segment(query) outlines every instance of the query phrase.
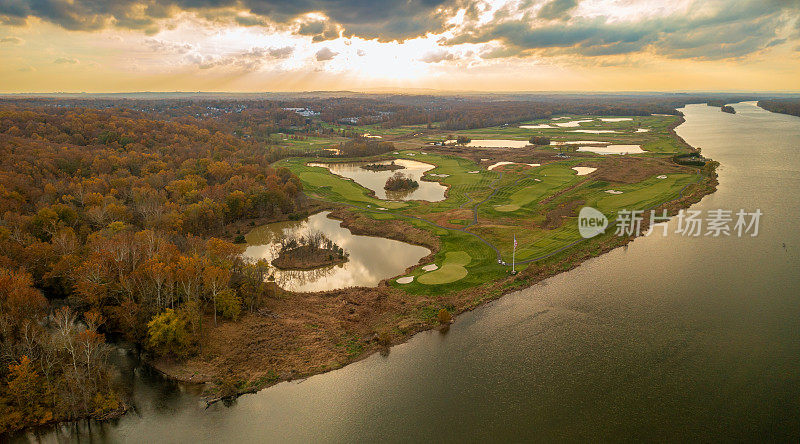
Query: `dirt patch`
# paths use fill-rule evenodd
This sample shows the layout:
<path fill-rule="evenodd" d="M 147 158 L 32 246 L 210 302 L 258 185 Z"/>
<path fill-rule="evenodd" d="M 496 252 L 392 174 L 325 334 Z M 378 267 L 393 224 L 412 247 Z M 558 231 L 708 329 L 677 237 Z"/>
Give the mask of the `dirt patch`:
<path fill-rule="evenodd" d="M 636 157 L 626 157 L 620 156 L 606 159 L 591 166 L 597 167 L 599 169 L 592 174 L 596 180 L 600 180 L 617 183 L 638 183 L 651 177 L 663 174 L 686 173 L 692 173 L 692 169 L 680 166 L 666 159 L 659 159 Z"/>
<path fill-rule="evenodd" d="M 585 201 L 581 200 L 575 200 L 573 201 L 565 202 L 552 209 L 546 213 L 544 222 L 542 224 L 542 228 L 548 230 L 556 229 L 562 225 L 563 219 L 572 216 L 575 209 L 576 208 L 585 204 Z"/>

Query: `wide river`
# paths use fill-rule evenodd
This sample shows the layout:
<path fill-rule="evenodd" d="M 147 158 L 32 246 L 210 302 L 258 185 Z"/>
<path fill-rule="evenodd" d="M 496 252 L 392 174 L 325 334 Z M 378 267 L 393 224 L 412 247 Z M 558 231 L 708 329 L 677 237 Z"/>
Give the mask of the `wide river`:
<path fill-rule="evenodd" d="M 698 210 L 762 210 L 758 237 L 646 237 L 585 263 L 579 267 L 459 317 L 448 333 L 425 332 L 390 350 L 388 356 L 375 355 L 345 368 L 299 381 L 287 382 L 239 399 L 232 406 L 216 405 L 204 410 L 195 394 L 176 384 L 166 382 L 139 367 L 134 377 L 137 410 L 114 424 L 52 428 L 39 437 L 46 441 L 66 440 L 147 442 L 376 441 L 587 440 L 797 441 L 800 431 L 800 160 L 800 118 L 766 112 L 749 103 L 741 103 L 735 116 L 701 104 L 685 107 L 686 121 L 676 132 L 721 164 L 719 190 L 692 207 Z"/>

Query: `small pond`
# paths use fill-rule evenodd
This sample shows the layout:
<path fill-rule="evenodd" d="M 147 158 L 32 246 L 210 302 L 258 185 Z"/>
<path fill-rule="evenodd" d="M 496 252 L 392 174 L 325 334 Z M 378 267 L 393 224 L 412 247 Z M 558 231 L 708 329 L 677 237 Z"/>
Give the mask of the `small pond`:
<path fill-rule="evenodd" d="M 352 234 L 349 230 L 340 226 L 340 221 L 328 218 L 329 211 L 314 214 L 303 221 L 289 221 L 270 224 L 255 228 L 246 235 L 247 245 L 244 255 L 253 259 L 265 259 L 270 262 L 276 257 L 279 239 L 292 235 L 301 236 L 313 231 L 319 231 L 343 248 L 349 255 L 349 261 L 343 264 L 328 266 L 310 270 L 280 270 L 273 268 L 275 280 L 279 287 L 292 291 L 317 291 L 330 290 L 356 286 L 375 287 L 381 280 L 402 274 L 408 268 L 430 253 L 427 248 L 390 239 Z"/>
<path fill-rule="evenodd" d="M 352 180 L 364 187 L 374 192 L 377 198 L 387 200 L 422 200 L 434 202 L 444 200 L 446 187 L 437 182 L 425 181 L 420 180 L 426 172 L 436 167 L 434 165 L 409 159 L 392 160 L 372 162 L 319 163 L 311 163 L 307 165 L 326 168 L 335 174 Z M 399 172 L 419 182 L 419 187 L 409 191 L 388 191 L 383 188 L 387 179 L 397 172 Z M 404 168 L 393 170 L 387 170 L 379 171 L 364 169 L 363 166 L 369 164 L 388 164 L 393 163 Z"/>

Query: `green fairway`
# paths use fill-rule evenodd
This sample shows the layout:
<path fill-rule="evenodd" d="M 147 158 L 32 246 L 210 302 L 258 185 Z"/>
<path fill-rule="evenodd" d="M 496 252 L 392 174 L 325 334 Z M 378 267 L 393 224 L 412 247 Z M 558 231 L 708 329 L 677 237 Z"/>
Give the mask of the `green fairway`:
<path fill-rule="evenodd" d="M 420 283 L 428 285 L 434 285 L 450 283 L 462 279 L 469 273 L 465 267 L 471 262 L 471 258 L 469 254 L 463 251 L 452 251 L 446 253 L 444 263 L 439 269 L 422 275 L 417 279 Z"/>

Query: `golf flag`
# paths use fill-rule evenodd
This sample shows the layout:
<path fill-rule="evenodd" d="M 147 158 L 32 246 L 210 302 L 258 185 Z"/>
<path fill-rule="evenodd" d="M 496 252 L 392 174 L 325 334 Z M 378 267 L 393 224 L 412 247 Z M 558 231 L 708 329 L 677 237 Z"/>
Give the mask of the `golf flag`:
<path fill-rule="evenodd" d="M 515 268 L 515 252 L 517 245 L 516 235 L 514 233 L 514 238 L 512 254 L 512 274 L 514 274 L 516 273 Z"/>

